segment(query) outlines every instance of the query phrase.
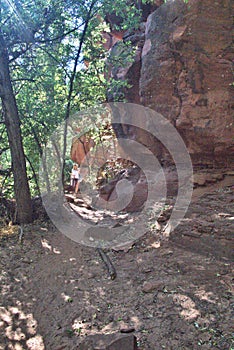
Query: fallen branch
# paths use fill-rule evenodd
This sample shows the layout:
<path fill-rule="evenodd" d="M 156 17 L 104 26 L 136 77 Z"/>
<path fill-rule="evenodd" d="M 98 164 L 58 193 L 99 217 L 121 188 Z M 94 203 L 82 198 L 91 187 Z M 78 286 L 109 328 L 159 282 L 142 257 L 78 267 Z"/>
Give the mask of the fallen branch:
<path fill-rule="evenodd" d="M 109 257 L 103 250 L 104 249 L 98 248 L 97 249 L 97 250 L 102 259 L 106 266 L 109 274 L 112 280 L 114 280 L 116 278 L 117 274 L 115 268 L 112 263 Z"/>

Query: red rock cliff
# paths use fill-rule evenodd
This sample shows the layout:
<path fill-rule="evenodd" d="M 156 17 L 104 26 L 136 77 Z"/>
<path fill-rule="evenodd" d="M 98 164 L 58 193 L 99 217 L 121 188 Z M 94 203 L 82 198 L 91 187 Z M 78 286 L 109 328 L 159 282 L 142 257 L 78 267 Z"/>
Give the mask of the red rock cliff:
<path fill-rule="evenodd" d="M 111 74 L 118 79 L 127 79 L 132 86 L 130 90 L 125 90 L 125 95 L 128 101 L 142 104 L 159 112 L 173 123 L 183 138 L 193 159 L 193 164 L 215 165 L 230 167 L 234 153 L 233 130 L 233 100 L 233 72 L 232 61 L 233 57 L 232 44 L 232 22 L 233 4 L 232 0 L 189 0 L 188 5 L 182 0 L 170 0 L 148 16 L 146 23 L 142 25 L 141 34 L 135 33 L 128 37 L 137 48 L 135 62 L 127 65 L 125 70 L 112 69 Z M 113 53 L 118 54 L 118 43 L 112 48 Z M 137 130 L 137 139 L 144 138 Z M 149 147 L 154 148 L 149 143 Z"/>

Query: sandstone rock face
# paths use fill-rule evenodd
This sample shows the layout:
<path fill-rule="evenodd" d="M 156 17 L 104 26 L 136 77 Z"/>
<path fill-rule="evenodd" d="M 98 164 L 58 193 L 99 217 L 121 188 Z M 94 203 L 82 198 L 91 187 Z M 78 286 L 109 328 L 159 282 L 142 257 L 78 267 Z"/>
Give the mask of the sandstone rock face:
<path fill-rule="evenodd" d="M 169 119 L 172 123 L 176 119 L 179 113 L 180 105 L 180 100 L 176 91 L 176 84 L 177 64 L 174 52 L 171 47 L 170 39 L 173 33 L 180 28 L 184 27 L 184 15 L 186 11 L 186 6 L 183 0 L 180 1 L 170 2 L 162 6 L 156 11 L 149 16 L 146 25 L 145 42 L 142 54 L 142 65 L 140 81 L 140 92 L 141 102 L 146 106 L 150 107 Z M 179 64 L 179 70 L 181 67 L 180 62 Z"/>
<path fill-rule="evenodd" d="M 233 131 L 233 104 L 234 100 L 232 63 L 233 53 L 231 48 L 232 40 L 232 0 L 189 0 L 188 6 L 183 0 L 170 0 L 148 16 L 146 25 L 142 27 L 142 39 L 134 41 L 138 49 L 135 59 L 126 69 L 121 72 L 117 69 L 113 75 L 116 79 L 127 79 L 132 87 L 125 92 L 125 97 L 129 102 L 140 103 L 157 111 L 171 121 L 183 138 L 186 144 L 194 165 L 200 165 L 230 167 L 234 152 Z M 135 130 L 135 140 L 145 139 L 144 131 Z M 148 137 L 148 146 L 152 149 L 152 140 Z M 144 44 L 141 43 L 144 34 Z"/>
<path fill-rule="evenodd" d="M 90 151 L 93 146 L 94 148 L 95 143 L 91 137 L 86 135 L 83 135 L 78 138 L 74 138 L 73 142 L 72 143 L 70 155 L 71 159 L 79 165 L 82 163 L 88 165 L 91 160 L 90 158 L 89 151 Z"/>

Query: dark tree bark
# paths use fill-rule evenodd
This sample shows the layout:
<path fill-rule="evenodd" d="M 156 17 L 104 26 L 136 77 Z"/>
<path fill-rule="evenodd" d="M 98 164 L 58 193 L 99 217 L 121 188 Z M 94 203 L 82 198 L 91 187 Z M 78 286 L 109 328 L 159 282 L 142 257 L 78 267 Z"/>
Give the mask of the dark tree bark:
<path fill-rule="evenodd" d="M 18 110 L 15 97 L 12 86 L 9 68 L 9 57 L 6 45 L 2 34 L 0 30 L 0 95 L 2 103 L 3 114 L 7 132 L 10 149 L 11 153 L 13 174 L 14 176 L 14 187 L 16 203 L 17 206 L 16 219 L 18 223 L 27 223 L 32 222 L 32 206 L 30 193 L 26 170 L 26 164 L 23 147 L 20 126 L 20 122 Z"/>

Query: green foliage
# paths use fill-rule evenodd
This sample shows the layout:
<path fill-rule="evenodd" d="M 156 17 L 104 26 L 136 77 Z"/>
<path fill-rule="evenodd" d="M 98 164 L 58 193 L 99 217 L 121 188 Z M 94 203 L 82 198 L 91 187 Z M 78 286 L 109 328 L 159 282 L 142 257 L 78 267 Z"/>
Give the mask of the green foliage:
<path fill-rule="evenodd" d="M 150 5 L 150 3 L 154 4 L 155 3 L 154 0 L 142 0 L 142 3 L 145 4 L 149 3 Z M 186 3 L 187 3 L 190 1 L 188 0 L 182 0 Z M 165 3 L 169 0 L 164 0 L 164 4 Z"/>
<path fill-rule="evenodd" d="M 114 28 L 131 31 L 139 26 L 140 12 L 133 4 L 126 5 L 126 1 L 119 0 L 115 2 L 108 0 L 88 0 L 84 2 L 69 0 L 65 2 L 61 0 L 42 0 L 33 2 L 29 0 L 13 0 L 9 2 L 1 2 L 0 27 L 8 50 L 10 61 L 9 65 L 12 82 L 20 115 L 24 149 L 26 155 L 28 176 L 32 195 L 38 194 L 38 176 L 40 160 L 43 148 L 54 130 L 68 115 L 106 101 L 107 94 L 112 96 L 113 100 L 123 101 L 123 91 L 129 85 L 126 81 L 109 78 L 108 73 L 107 58 L 112 66 L 117 68 L 125 67 L 132 62 L 134 54 L 133 50 L 128 50 L 129 43 L 118 44 L 119 53 L 118 59 L 103 48 L 102 30 L 109 31 L 109 27 L 103 20 L 107 14 L 114 13 L 121 18 L 120 25 Z M 3 120 L 0 124 L 0 155 L 1 169 L 5 174 L 0 176 L 0 192 L 5 196 L 13 196 L 13 181 L 11 171 L 5 173 L 7 169 L 11 169 L 11 159 L 5 125 Z M 65 163 L 65 176 L 68 180 L 70 164 Z"/>
<path fill-rule="evenodd" d="M 70 181 L 70 175 L 73 167 L 73 163 L 71 159 L 70 160 L 69 158 L 65 160 L 65 170 L 64 168 L 65 175 L 65 179 L 66 183 L 69 183 Z"/>

